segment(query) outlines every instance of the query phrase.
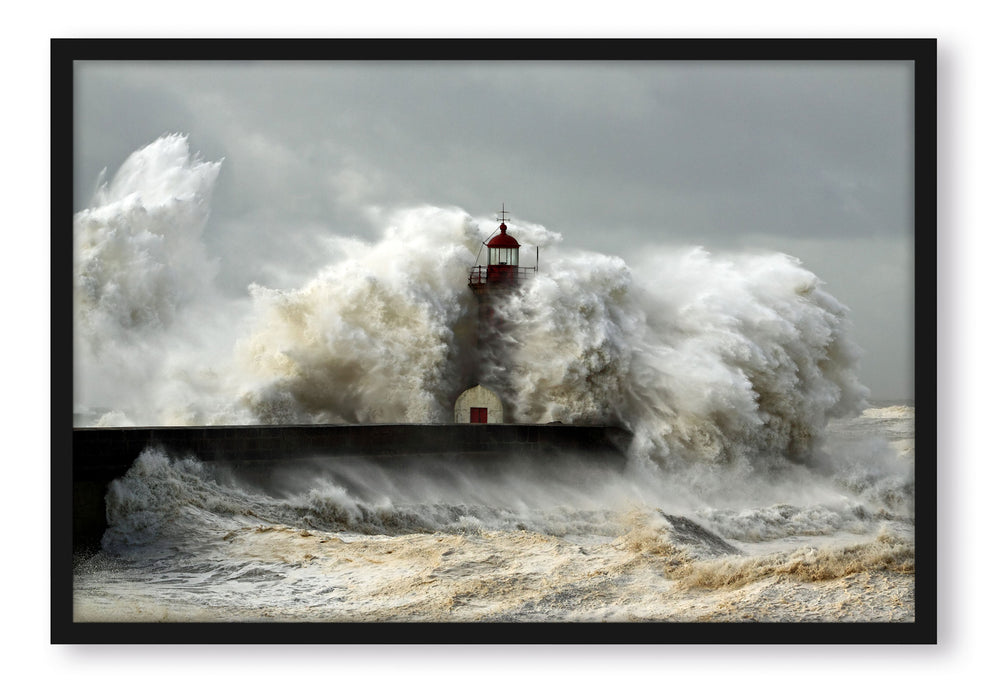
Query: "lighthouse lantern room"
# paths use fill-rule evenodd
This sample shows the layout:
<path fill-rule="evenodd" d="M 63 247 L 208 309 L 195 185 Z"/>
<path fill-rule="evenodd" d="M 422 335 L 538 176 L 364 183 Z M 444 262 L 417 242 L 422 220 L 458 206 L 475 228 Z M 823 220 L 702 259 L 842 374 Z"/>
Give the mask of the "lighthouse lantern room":
<path fill-rule="evenodd" d="M 508 286 L 513 286 L 520 280 L 531 278 L 536 273 L 536 267 L 519 267 L 519 253 L 520 245 L 516 239 L 508 233 L 506 223 L 508 219 L 503 205 L 502 211 L 497 216 L 499 223 L 498 232 L 482 245 L 488 248 L 487 265 L 473 267 L 470 272 L 469 285 L 476 294 L 481 296 L 491 291 Z"/>

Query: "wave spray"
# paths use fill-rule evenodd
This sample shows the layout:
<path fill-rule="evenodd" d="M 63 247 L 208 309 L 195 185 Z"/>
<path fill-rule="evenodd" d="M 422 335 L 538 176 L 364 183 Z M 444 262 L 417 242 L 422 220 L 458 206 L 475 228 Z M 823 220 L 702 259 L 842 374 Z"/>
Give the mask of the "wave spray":
<path fill-rule="evenodd" d="M 465 280 L 483 237 L 481 224 L 460 209 L 427 207 L 397 211 L 376 239 L 327 238 L 327 261 L 310 282 L 291 290 L 252 285 L 243 300 L 222 300 L 212 286 L 218 263 L 209 259 L 203 239 L 213 190 L 221 165 L 190 157 L 186 138 L 169 134 L 131 156 L 110 183 L 100 185 L 92 206 L 75 219 L 77 339 L 82 384 L 78 404 L 110 407 L 96 421 L 175 423 L 450 422 L 453 400 L 472 374 L 498 387 L 510 420 L 521 422 L 618 423 L 634 432 L 643 451 L 664 458 L 732 462 L 760 453 L 806 459 L 829 418 L 861 409 L 867 392 L 856 379 L 858 350 L 851 340 L 846 311 L 798 261 L 782 254 L 719 256 L 698 248 L 682 250 L 647 249 L 633 266 L 616 257 L 566 248 L 560 235 L 523 221 L 512 232 L 525 246 L 551 244 L 538 274 L 502 304 L 498 362 L 478 351 L 474 330 L 477 308 Z"/>

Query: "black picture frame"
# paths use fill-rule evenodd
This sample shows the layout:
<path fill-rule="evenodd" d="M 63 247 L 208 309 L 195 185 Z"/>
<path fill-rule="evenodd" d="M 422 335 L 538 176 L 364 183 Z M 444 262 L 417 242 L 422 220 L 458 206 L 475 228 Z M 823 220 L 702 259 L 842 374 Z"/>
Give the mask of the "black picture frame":
<path fill-rule="evenodd" d="M 934 39 L 477 39 L 355 39 L 297 40 L 269 39 L 55 39 L 51 40 L 51 141 L 52 339 L 51 494 L 52 516 L 51 567 L 51 641 L 55 644 L 184 644 L 188 643 L 341 644 L 657 644 L 936 644 L 936 373 L 935 368 L 936 190 L 936 77 L 937 45 Z M 558 60 L 640 60 L 909 61 L 914 63 L 915 327 L 916 463 L 927 465 L 916 473 L 916 615 L 913 623 L 356 623 L 77 623 L 72 621 L 73 435 L 72 400 L 72 247 L 65 244 L 73 227 L 73 65 L 74 61 L 245 60 L 481 60 L 498 58 L 525 61 Z"/>

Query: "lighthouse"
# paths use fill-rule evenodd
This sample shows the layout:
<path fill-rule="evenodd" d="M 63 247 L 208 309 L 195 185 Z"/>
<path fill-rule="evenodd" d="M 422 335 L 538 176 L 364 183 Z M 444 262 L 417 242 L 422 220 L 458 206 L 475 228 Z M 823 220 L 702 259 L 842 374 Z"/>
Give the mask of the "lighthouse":
<path fill-rule="evenodd" d="M 487 264 L 470 268 L 468 284 L 478 301 L 478 330 L 477 339 L 479 354 L 485 362 L 496 358 L 504 367 L 505 354 L 498 341 L 502 321 L 498 309 L 501 302 L 524 281 L 533 278 L 538 267 L 520 267 L 519 262 L 520 243 L 508 232 L 506 212 L 503 205 L 501 212 L 495 215 L 499 225 L 496 231 L 484 242 L 478 257 L 487 250 Z M 477 384 L 460 395 L 455 402 L 454 415 L 455 423 L 486 423 L 503 422 L 503 408 L 497 393 L 490 388 Z"/>

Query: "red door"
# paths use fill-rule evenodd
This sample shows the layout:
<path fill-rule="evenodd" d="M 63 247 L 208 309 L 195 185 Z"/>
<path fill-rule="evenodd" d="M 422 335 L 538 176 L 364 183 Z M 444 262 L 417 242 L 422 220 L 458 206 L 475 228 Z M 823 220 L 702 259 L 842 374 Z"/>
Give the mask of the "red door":
<path fill-rule="evenodd" d="M 470 423 L 487 423 L 487 408 L 470 407 Z"/>

